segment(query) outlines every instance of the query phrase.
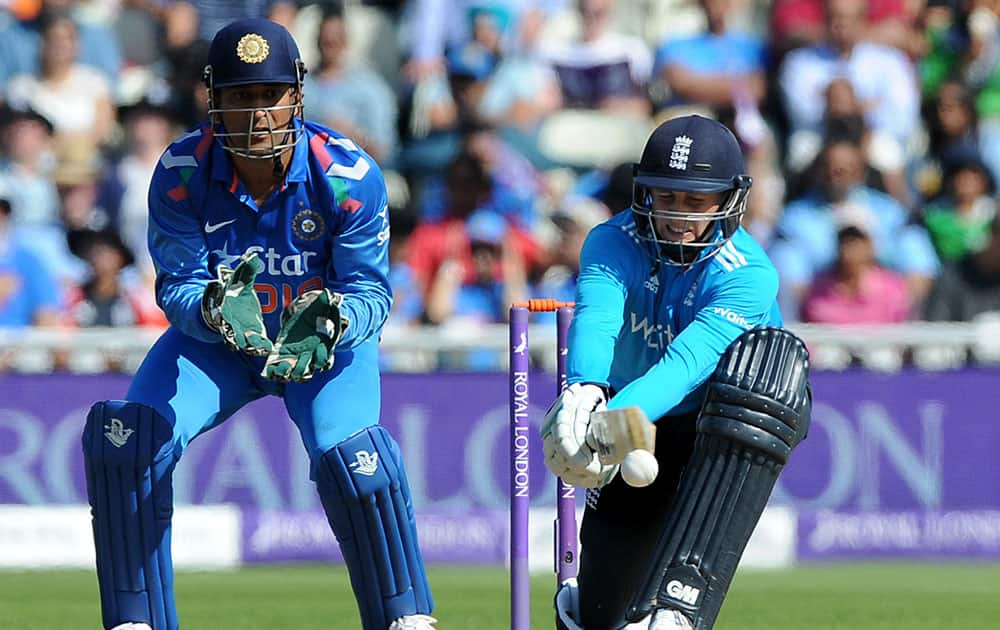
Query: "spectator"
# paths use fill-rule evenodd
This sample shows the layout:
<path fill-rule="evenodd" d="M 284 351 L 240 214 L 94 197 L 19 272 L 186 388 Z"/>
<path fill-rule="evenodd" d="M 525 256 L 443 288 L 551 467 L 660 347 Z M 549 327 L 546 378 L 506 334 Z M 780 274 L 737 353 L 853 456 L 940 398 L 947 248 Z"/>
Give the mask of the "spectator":
<path fill-rule="evenodd" d="M 970 45 L 969 37 L 962 0 L 929 0 L 924 7 L 922 18 L 924 29 L 922 37 L 926 46 L 925 52 L 918 60 L 921 88 L 923 96 L 928 99 L 939 93 L 945 81 L 959 74 Z"/>
<path fill-rule="evenodd" d="M 417 219 L 414 212 L 408 209 L 390 209 L 390 224 L 391 236 L 389 244 L 389 283 L 393 290 L 393 300 L 389 321 L 394 325 L 408 326 L 419 324 L 425 310 L 422 290 L 408 262 L 411 237 L 417 225 Z"/>
<path fill-rule="evenodd" d="M 64 14 L 73 20 L 79 37 L 79 62 L 98 71 L 106 83 L 113 84 L 118 78 L 123 66 L 117 38 L 110 27 L 89 17 L 83 2 L 76 0 L 43 0 L 39 11 L 20 20 L 14 19 L 7 8 L 0 9 L 0 85 L 6 84 L 10 79 L 19 74 L 38 75 L 41 68 L 39 52 L 40 48 L 41 32 L 53 14 Z"/>
<path fill-rule="evenodd" d="M 511 51 L 502 57 L 496 70 L 487 82 L 480 104 L 480 115 L 484 121 L 498 128 L 503 137 L 514 144 L 533 161 L 540 165 L 546 165 L 537 148 L 537 135 L 539 127 L 546 116 L 555 111 L 562 105 L 562 96 L 558 79 L 552 68 L 540 58 L 538 49 L 539 39 L 544 15 L 540 9 L 531 9 L 522 14 L 517 24 L 519 39 Z"/>
<path fill-rule="evenodd" d="M 459 258 L 449 258 L 443 261 L 431 287 L 426 306 L 426 319 L 435 324 L 463 322 L 494 323 L 505 321 L 507 308 L 514 301 L 523 300 L 526 296 L 526 278 L 523 258 L 517 253 L 509 236 L 508 226 L 502 217 L 487 210 L 479 210 L 469 217 L 466 224 L 471 260 L 471 273 L 467 273 Z"/>
<path fill-rule="evenodd" d="M 969 254 L 960 260 L 946 265 L 927 300 L 925 314 L 926 319 L 932 321 L 955 321 L 970 322 L 987 313 L 1000 312 L 1000 214 L 992 222 L 990 240 L 982 250 Z"/>
<path fill-rule="evenodd" d="M 70 246 L 72 251 L 87 263 L 89 270 L 88 276 L 84 283 L 70 292 L 67 311 L 68 323 L 79 327 L 112 326 L 147 326 L 166 327 L 167 322 L 162 312 L 156 305 L 151 293 L 145 287 L 130 285 L 123 278 L 123 270 L 134 263 L 134 257 L 117 233 L 111 230 L 84 230 L 71 235 Z"/>
<path fill-rule="evenodd" d="M 832 268 L 821 274 L 810 287 L 804 300 L 802 318 L 804 322 L 838 324 L 885 324 L 906 321 L 910 314 L 909 296 L 905 278 L 900 274 L 881 267 L 876 260 L 874 245 L 870 236 L 861 226 L 847 225 L 837 232 L 837 255 Z"/>
<path fill-rule="evenodd" d="M 8 327 L 41 326 L 54 326 L 60 324 L 60 311 L 62 303 L 60 286 L 49 273 L 47 266 L 12 233 L 10 222 L 11 206 L 5 198 L 0 198 L 0 326 Z"/>
<path fill-rule="evenodd" d="M 991 226 L 996 215 L 995 184 L 988 168 L 979 157 L 974 155 L 956 158 L 946 172 L 943 195 L 927 206 L 924 212 L 924 221 L 941 261 L 951 262 L 959 260 L 985 246 L 989 239 Z"/>
<path fill-rule="evenodd" d="M 926 49 L 926 42 L 919 28 L 920 9 L 924 2 L 909 2 L 905 0 L 869 0 L 866 4 L 865 21 L 860 38 L 867 41 L 897 48 L 913 57 L 921 56 Z M 792 49 L 820 44 L 824 36 L 824 0 L 776 0 L 772 7 L 770 31 L 775 52 L 779 58 Z"/>
<path fill-rule="evenodd" d="M 471 152 L 464 152 L 455 157 L 449 166 L 445 176 L 444 209 L 441 218 L 418 225 L 411 238 L 408 260 L 426 300 L 445 261 L 456 261 L 460 264 L 463 279 L 471 280 L 474 275 L 474 267 L 466 221 L 476 211 L 481 209 L 493 212 L 487 205 L 493 194 L 494 184 L 481 159 Z M 514 244 L 514 250 L 522 260 L 537 260 L 538 254 L 533 241 L 527 233 L 515 226 L 510 226 L 509 238 Z"/>
<path fill-rule="evenodd" d="M 779 80 L 783 104 L 789 118 L 792 133 L 806 129 L 821 133 L 826 100 L 825 95 L 830 82 L 839 77 L 847 78 L 864 108 L 866 121 L 871 128 L 892 138 L 900 145 L 899 151 L 905 155 L 919 124 L 919 93 L 912 64 L 900 50 L 884 45 L 862 41 L 866 25 L 864 0 L 829 0 L 827 4 L 827 34 L 823 44 L 796 49 L 786 56 L 779 69 Z"/>
<path fill-rule="evenodd" d="M 51 121 L 54 128 L 56 142 L 61 145 L 80 144 L 96 146 L 108 140 L 115 121 L 109 82 L 95 69 L 77 62 L 79 36 L 76 24 L 65 13 L 51 13 L 41 28 L 41 66 L 39 76 L 21 74 L 11 78 L 6 87 L 7 98 L 13 107 L 34 109 Z"/>
<path fill-rule="evenodd" d="M 4 157 L 0 165 L 0 182 L 12 207 L 12 221 L 15 225 L 24 226 L 55 227 L 60 223 L 58 198 L 51 177 L 56 161 L 52 140 L 53 124 L 45 117 L 32 109 L 18 110 L 7 109 L 2 115 L 7 121 L 3 128 L 2 152 Z"/>
<path fill-rule="evenodd" d="M 358 142 L 376 159 L 385 164 L 391 163 L 395 156 L 398 141 L 396 131 L 397 106 L 395 94 L 380 76 L 369 68 L 348 63 L 346 55 L 349 36 L 342 13 L 330 13 L 322 19 L 317 40 L 320 64 L 304 78 L 304 107 L 313 119 L 342 133 Z"/>
<path fill-rule="evenodd" d="M 802 300 L 815 276 L 834 262 L 837 252 L 837 226 L 848 220 L 864 223 L 872 239 L 877 259 L 881 265 L 903 274 L 907 280 L 911 303 L 920 305 L 939 269 L 939 261 L 924 227 L 912 223 L 906 210 L 894 198 L 864 185 L 864 161 L 860 146 L 847 140 L 837 140 L 828 144 L 820 154 L 820 176 L 816 186 L 807 194 L 789 204 L 783 211 L 777 230 L 778 236 L 767 249 L 782 279 L 779 300 L 786 319 L 793 320 L 799 314 Z"/>
<path fill-rule="evenodd" d="M 577 4 L 582 24 L 581 32 L 578 41 L 547 46 L 543 54 L 554 67 L 559 78 L 564 104 L 568 106 L 624 114 L 644 116 L 650 114 L 650 103 L 647 93 L 652 71 L 652 55 L 644 41 L 637 37 L 612 31 L 609 26 L 614 0 L 578 0 Z"/>
<path fill-rule="evenodd" d="M 419 176 L 439 174 L 450 160 L 461 151 L 462 135 L 466 129 L 482 127 L 481 105 L 486 86 L 497 61 L 496 55 L 484 46 L 471 41 L 462 47 L 449 50 L 446 59 L 446 72 L 423 78 L 414 91 L 410 108 L 409 130 L 412 137 L 400 157 L 400 169 Z"/>
<path fill-rule="evenodd" d="M 52 177 L 60 197 L 62 221 L 68 234 L 83 230 L 98 230 L 107 228 L 112 225 L 114 219 L 108 209 L 99 204 L 99 181 L 102 165 L 102 158 L 95 148 L 77 144 L 68 145 L 60 152 L 59 163 Z"/>
<path fill-rule="evenodd" d="M 964 84 L 956 80 L 947 80 L 942 83 L 936 95 L 927 102 L 924 115 L 926 120 L 929 139 L 928 151 L 915 166 L 915 187 L 926 200 L 935 197 L 942 193 L 943 164 L 980 151 L 980 144 L 978 140 L 978 119 L 972 94 Z"/>
<path fill-rule="evenodd" d="M 788 140 L 786 164 L 793 173 L 801 173 L 801 181 L 792 181 L 790 194 L 795 197 L 802 191 L 803 183 L 807 188 L 815 179 L 816 157 L 824 143 L 837 139 L 846 139 L 862 146 L 867 167 L 870 171 L 865 180 L 874 188 L 889 193 L 904 205 L 910 205 L 911 196 L 904 172 L 905 160 L 901 145 L 885 133 L 871 129 L 865 121 L 863 104 L 858 99 L 850 82 L 842 77 L 831 81 L 827 87 L 825 97 L 826 101 L 822 131 L 802 130 L 794 132 Z"/>
<path fill-rule="evenodd" d="M 101 188 L 97 205 L 107 207 L 110 215 L 116 218 L 115 224 L 127 247 L 134 253 L 137 271 L 151 282 L 156 277 L 147 245 L 148 209 L 147 197 L 153 172 L 163 153 L 176 134 L 176 114 L 165 106 L 148 100 L 144 100 L 120 110 L 124 128 L 124 153 L 107 170 Z"/>
<path fill-rule="evenodd" d="M 562 301 L 574 301 L 579 270 L 579 257 L 584 241 L 592 228 L 610 218 L 611 214 L 602 202 L 586 197 L 564 199 L 562 204 L 553 214 L 551 218 L 558 231 L 557 241 L 551 249 L 547 268 L 535 288 L 534 293 L 536 297 L 556 299 Z M 543 314 L 538 314 L 539 321 L 551 318 Z"/>
<path fill-rule="evenodd" d="M 1000 179 L 1000 14 L 1000 8 L 995 2 L 984 0 L 974 0 L 969 3 L 968 28 L 971 39 L 962 73 L 963 79 L 975 94 L 982 156 L 989 166 L 995 180 Z"/>
<path fill-rule="evenodd" d="M 498 33 L 501 48 L 505 49 L 512 32 L 511 27 L 529 3 L 519 0 L 414 0 L 410 10 L 405 19 L 404 30 L 406 42 L 410 50 L 403 74 L 415 85 L 424 79 L 442 74 L 446 66 L 445 51 L 460 49 L 474 39 L 478 17 L 484 13 L 488 15 Z M 543 0 L 533 4 L 548 13 L 564 4 L 567 0 Z"/>
<path fill-rule="evenodd" d="M 732 9 L 733 0 L 700 0 L 707 26 L 706 32 L 696 35 L 668 40 L 661 45 L 656 56 L 656 74 L 667 85 L 669 97 L 665 105 L 680 105 L 703 104 L 715 110 L 734 108 L 741 99 L 754 107 L 764 99 L 766 87 L 765 76 L 765 53 L 764 42 L 754 35 L 732 31 L 727 28 L 727 18 Z"/>

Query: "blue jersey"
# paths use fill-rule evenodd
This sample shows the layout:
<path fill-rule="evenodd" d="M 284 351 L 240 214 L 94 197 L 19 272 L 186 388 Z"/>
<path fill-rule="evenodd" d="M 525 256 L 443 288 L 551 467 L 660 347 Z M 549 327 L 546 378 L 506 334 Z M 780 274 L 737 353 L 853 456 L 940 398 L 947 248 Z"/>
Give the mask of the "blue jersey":
<path fill-rule="evenodd" d="M 706 256 L 689 267 L 654 264 L 647 245 L 638 239 L 631 211 L 623 211 L 592 230 L 583 245 L 577 290 L 575 315 L 569 332 L 568 381 L 596 383 L 609 386 L 616 392 L 608 404 L 609 409 L 637 405 L 652 419 L 695 411 L 701 403 L 704 383 L 714 370 L 724 351 L 743 331 L 760 326 L 781 326 L 782 322 L 776 299 L 778 283 L 777 271 L 754 239 L 742 227 L 714 256 Z"/>
<path fill-rule="evenodd" d="M 269 338 L 277 337 L 283 307 L 306 291 L 325 287 L 344 295 L 342 311 L 351 321 L 337 347 L 352 348 L 380 332 L 391 306 L 392 297 L 388 279 L 389 218 L 384 177 L 374 160 L 346 137 L 319 125 L 306 121 L 304 132 L 295 146 L 283 185 L 259 207 L 238 178 L 232 162 L 208 125 L 192 129 L 175 141 L 164 153 L 154 173 L 149 194 L 149 246 L 157 273 L 156 298 L 172 325 L 191 337 L 204 341 L 221 341 L 221 337 L 203 322 L 200 303 L 207 283 L 216 278 L 219 264 L 235 268 L 242 254 L 255 251 L 266 266 L 255 281 Z"/>

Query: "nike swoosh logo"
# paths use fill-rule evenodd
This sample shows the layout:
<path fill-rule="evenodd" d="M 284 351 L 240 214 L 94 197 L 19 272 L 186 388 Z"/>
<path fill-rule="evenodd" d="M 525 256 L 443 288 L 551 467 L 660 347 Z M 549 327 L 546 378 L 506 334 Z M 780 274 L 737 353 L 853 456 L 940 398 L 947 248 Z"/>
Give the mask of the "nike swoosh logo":
<path fill-rule="evenodd" d="M 204 228 L 205 233 L 208 234 L 212 233 L 223 227 L 224 227 L 236 221 L 235 219 L 213 224 L 206 222 Z"/>

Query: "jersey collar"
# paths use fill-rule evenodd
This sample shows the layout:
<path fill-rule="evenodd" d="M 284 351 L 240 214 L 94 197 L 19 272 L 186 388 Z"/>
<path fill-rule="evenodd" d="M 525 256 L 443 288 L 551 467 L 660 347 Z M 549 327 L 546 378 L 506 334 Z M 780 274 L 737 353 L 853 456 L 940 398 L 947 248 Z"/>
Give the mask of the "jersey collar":
<path fill-rule="evenodd" d="M 222 147 L 222 140 L 217 138 L 212 145 L 212 179 L 222 183 L 234 193 L 237 188 L 238 181 L 233 163 L 228 152 Z M 293 153 L 282 189 L 286 187 L 289 182 L 303 182 L 307 179 L 308 149 L 308 130 L 304 130 L 293 148 Z M 302 122 L 296 118 L 295 124 L 297 128 L 303 128 Z"/>

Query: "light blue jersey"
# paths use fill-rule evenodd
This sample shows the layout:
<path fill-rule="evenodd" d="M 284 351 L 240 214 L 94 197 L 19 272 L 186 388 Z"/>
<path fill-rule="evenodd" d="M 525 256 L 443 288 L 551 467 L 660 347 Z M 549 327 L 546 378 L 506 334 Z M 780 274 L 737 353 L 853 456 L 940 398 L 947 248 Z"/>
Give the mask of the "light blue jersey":
<path fill-rule="evenodd" d="M 638 405 L 652 419 L 691 412 L 700 407 L 704 383 L 716 367 L 724 351 L 743 332 L 754 327 L 783 325 L 776 299 L 778 287 L 778 274 L 759 244 L 742 228 L 713 256 L 707 256 L 687 267 L 655 264 L 648 245 L 637 238 L 632 212 L 627 210 L 591 230 L 581 252 L 581 266 L 576 295 L 576 312 L 569 332 L 568 383 L 588 382 L 606 385 L 616 392 L 608 403 L 609 409 Z"/>
<path fill-rule="evenodd" d="M 379 334 L 392 304 L 388 279 L 389 216 L 383 175 L 376 163 L 353 142 L 334 131 L 306 121 L 304 135 L 296 144 L 283 185 L 260 208 L 239 180 L 228 155 L 207 125 L 186 132 L 165 151 L 154 173 L 149 195 L 149 246 L 157 272 L 156 298 L 173 327 L 201 341 L 222 342 L 219 333 L 205 326 L 199 306 L 207 283 L 215 278 L 218 264 L 235 268 L 242 254 L 255 251 L 266 266 L 255 282 L 269 338 L 277 337 L 283 307 L 306 291 L 325 287 L 344 295 L 342 311 L 351 321 L 337 349 L 349 349 Z"/>

